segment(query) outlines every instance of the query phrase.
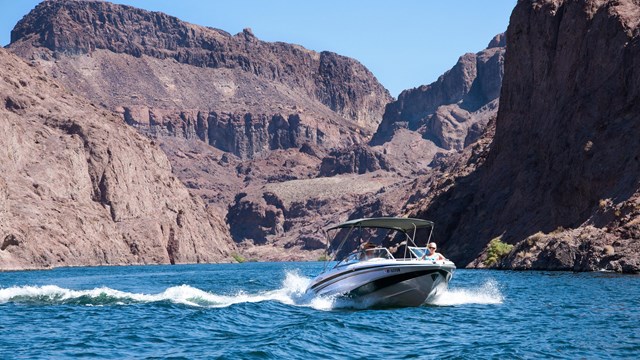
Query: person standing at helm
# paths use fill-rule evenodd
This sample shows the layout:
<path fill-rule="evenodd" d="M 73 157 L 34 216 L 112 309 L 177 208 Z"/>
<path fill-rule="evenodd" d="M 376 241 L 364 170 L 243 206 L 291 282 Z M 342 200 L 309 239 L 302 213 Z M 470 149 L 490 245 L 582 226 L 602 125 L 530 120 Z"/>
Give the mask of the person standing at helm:
<path fill-rule="evenodd" d="M 426 253 L 420 258 L 423 260 L 445 260 L 445 257 L 441 254 L 437 252 L 436 253 L 437 247 L 436 242 L 432 242 L 427 245 L 427 253 Z"/>

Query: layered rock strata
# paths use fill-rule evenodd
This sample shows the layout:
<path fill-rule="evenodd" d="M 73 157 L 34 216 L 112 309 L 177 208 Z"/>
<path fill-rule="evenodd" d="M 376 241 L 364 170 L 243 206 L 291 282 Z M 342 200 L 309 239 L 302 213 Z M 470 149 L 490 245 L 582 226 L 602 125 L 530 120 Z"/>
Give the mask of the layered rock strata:
<path fill-rule="evenodd" d="M 316 260 L 324 256 L 327 243 L 322 228 L 346 220 L 356 207 L 373 199 L 390 187 L 395 187 L 400 179 L 382 174 L 378 171 L 357 176 L 347 175 L 294 180 L 247 188 L 237 196 L 229 209 L 227 219 L 233 239 L 239 242 L 247 257 L 268 260 Z"/>
<path fill-rule="evenodd" d="M 337 149 L 365 143 L 377 127 L 385 106 L 392 98 L 367 69 L 355 60 L 329 52 L 314 52 L 297 45 L 259 41 L 248 28 L 235 36 L 220 30 L 188 24 L 168 15 L 97 1 L 45 1 L 39 5 L 14 28 L 10 49 L 95 102 L 120 114 L 127 123 L 157 141 L 168 155 L 175 173 L 190 189 L 208 202 L 210 212 L 227 216 L 231 224 L 246 222 L 245 227 L 260 225 L 239 216 L 233 201 L 241 193 L 256 194 L 245 198 L 255 200 L 254 208 L 261 208 L 262 187 L 268 184 L 294 181 L 292 188 L 318 175 L 322 160 Z M 288 228 L 287 239 L 306 238 L 296 226 L 306 226 L 303 216 L 296 218 L 296 225 Z M 355 204 L 333 199 L 333 213 L 343 213 Z M 238 235 L 235 240 L 242 244 L 265 243 L 260 236 L 253 240 Z M 286 258 L 282 246 L 264 259 Z M 265 246 L 280 241 L 271 229 Z M 357 191 L 340 198 L 356 202 L 360 195 Z M 296 239 L 294 248 L 312 248 Z M 368 171 L 379 168 L 374 164 L 363 167 Z M 339 171 L 349 170 L 343 166 Z"/>
<path fill-rule="evenodd" d="M 354 60 L 328 52 L 317 53 L 295 45 L 259 41 L 248 29 L 234 36 L 223 31 L 189 24 L 167 15 L 104 2 L 62 0 L 42 2 L 14 28 L 10 49 L 98 104 L 119 113 L 127 123 L 153 138 L 168 154 L 175 175 L 209 203 L 209 212 L 226 216 L 235 240 L 248 251 L 248 256 L 263 259 L 310 259 L 318 256 L 318 229 L 330 222 L 343 221 L 359 204 L 376 214 L 398 210 L 409 194 L 399 194 L 411 178 L 431 172 L 432 158 L 441 159 L 440 153 L 453 153 L 474 142 L 497 107 L 496 93 L 502 78 L 503 38 L 497 37 L 485 52 L 464 55 L 458 64 L 435 84 L 408 91 L 384 116 L 385 121 L 376 136 L 385 140 L 371 149 L 364 144 L 373 134 L 391 97 L 367 69 Z"/>
<path fill-rule="evenodd" d="M 212 124 L 224 127 L 216 135 L 236 137 L 231 145 L 208 136 L 209 143 L 244 158 L 264 154 L 269 148 L 288 145 L 281 142 L 283 134 L 282 123 L 297 119 L 298 123 L 286 133 L 287 138 L 323 143 L 349 145 L 359 141 L 375 130 L 390 96 L 367 69 L 355 60 L 329 52 L 319 53 L 286 43 L 269 43 L 258 40 L 248 28 L 235 36 L 216 29 L 188 24 L 168 15 L 100 1 L 63 1 L 44 1 L 17 24 L 12 33 L 11 50 L 26 58 L 40 62 L 64 83 L 72 84 L 89 97 L 113 110 L 120 111 L 127 120 L 150 132 L 204 139 Z M 330 129 L 338 126 L 350 131 L 336 132 Z"/>
<path fill-rule="evenodd" d="M 332 176 L 340 174 L 362 174 L 379 170 L 383 170 L 388 171 L 392 170 L 392 166 L 383 154 L 379 153 L 364 145 L 358 145 L 343 149 L 331 151 L 327 157 L 323 158 L 320 167 L 319 176 Z"/>

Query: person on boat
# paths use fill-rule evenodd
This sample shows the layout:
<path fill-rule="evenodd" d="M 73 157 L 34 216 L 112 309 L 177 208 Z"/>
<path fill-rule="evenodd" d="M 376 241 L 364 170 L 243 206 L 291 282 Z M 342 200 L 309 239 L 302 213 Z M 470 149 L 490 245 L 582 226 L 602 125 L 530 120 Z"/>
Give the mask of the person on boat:
<path fill-rule="evenodd" d="M 376 246 L 375 244 L 368 242 L 364 242 L 361 246 L 360 260 L 364 261 L 375 257 L 374 255 L 375 251 L 374 249 Z"/>
<path fill-rule="evenodd" d="M 436 242 L 432 242 L 427 245 L 427 253 L 426 253 L 420 258 L 423 260 L 445 260 L 445 257 L 441 254 L 437 252 L 436 253 L 437 247 Z"/>

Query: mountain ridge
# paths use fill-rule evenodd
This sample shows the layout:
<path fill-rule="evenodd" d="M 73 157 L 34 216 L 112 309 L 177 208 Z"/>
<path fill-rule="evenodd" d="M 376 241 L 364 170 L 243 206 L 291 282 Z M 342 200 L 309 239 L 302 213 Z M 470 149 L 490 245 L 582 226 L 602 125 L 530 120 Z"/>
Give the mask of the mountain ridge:
<path fill-rule="evenodd" d="M 384 121 L 391 97 L 370 72 L 355 60 L 328 52 L 317 53 L 292 44 L 260 42 L 248 29 L 236 35 L 191 24 L 167 15 L 107 3 L 62 0 L 58 2 L 44 2 L 17 25 L 9 48 L 69 87 L 121 116 L 122 120 L 157 142 L 168 156 L 174 173 L 194 193 L 206 200 L 210 211 L 225 218 L 234 241 L 246 257 L 267 260 L 298 260 L 318 258 L 325 247 L 316 230 L 324 224 L 345 220 L 351 213 L 393 215 L 412 194 L 402 193 L 406 186 L 416 187 L 415 176 L 430 173 L 439 161 L 471 145 L 497 110 L 498 100 L 493 97 L 501 81 L 504 36 L 496 36 L 482 52 L 462 56 L 444 82 L 424 87 L 456 94 L 453 98 L 432 102 L 432 112 L 410 112 L 424 101 L 424 91 L 402 105 L 403 113 L 416 116 L 411 126 L 395 128 L 386 142 L 375 146 L 366 145 L 380 121 Z"/>
<path fill-rule="evenodd" d="M 299 46 L 279 42 L 269 43 L 258 40 L 248 28 L 236 35 L 231 35 L 221 30 L 189 24 L 169 15 L 106 2 L 62 0 L 58 1 L 44 1 L 18 23 L 12 32 L 11 45 L 14 51 L 20 53 L 20 42 L 28 42 L 23 57 L 34 47 L 42 47 L 50 50 L 76 56 L 91 53 L 99 49 L 128 54 L 138 58 L 144 55 L 160 59 L 173 59 L 177 62 L 199 67 L 238 69 L 263 79 L 280 81 L 290 87 L 300 89 L 332 110 L 364 127 L 371 126 L 381 114 L 383 105 L 392 98 L 370 72 L 356 60 L 344 57 L 328 51 L 318 53 Z"/>

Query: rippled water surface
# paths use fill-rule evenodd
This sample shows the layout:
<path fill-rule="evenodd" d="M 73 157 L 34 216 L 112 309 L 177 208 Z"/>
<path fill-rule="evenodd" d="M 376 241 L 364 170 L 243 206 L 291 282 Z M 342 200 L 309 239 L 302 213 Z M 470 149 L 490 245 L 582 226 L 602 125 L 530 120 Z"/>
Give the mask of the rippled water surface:
<path fill-rule="evenodd" d="M 3 358 L 229 358 L 423 358 L 640 358 L 640 277 L 600 273 L 508 272 L 457 270 L 447 292 L 423 307 L 392 309 L 357 309 L 357 304 L 331 299 L 304 297 L 303 292 L 310 279 L 322 269 L 322 263 L 246 263 L 242 264 L 76 268 L 0 273 L 0 353 Z"/>

